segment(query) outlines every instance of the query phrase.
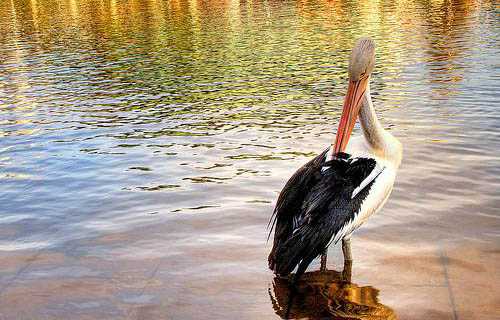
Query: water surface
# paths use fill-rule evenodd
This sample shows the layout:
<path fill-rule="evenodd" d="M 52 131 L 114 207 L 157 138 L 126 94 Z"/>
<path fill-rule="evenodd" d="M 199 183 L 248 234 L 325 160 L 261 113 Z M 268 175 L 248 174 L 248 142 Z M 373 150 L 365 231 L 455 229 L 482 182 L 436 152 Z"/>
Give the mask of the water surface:
<path fill-rule="evenodd" d="M 499 316 L 500 216 L 500 186 L 499 17 L 496 5 L 489 1 L 308 1 L 8 0 L 0 2 L 0 315 L 1 319 L 124 319 L 280 319 L 273 300 L 276 283 L 267 268 L 266 226 L 277 195 L 291 173 L 332 141 L 345 92 L 348 53 L 356 37 L 370 35 L 377 43 L 377 61 L 372 83 L 373 100 L 382 123 L 404 144 L 404 159 L 392 197 L 384 209 L 357 232 L 353 241 L 353 292 L 367 292 L 373 304 L 384 306 L 400 319 L 491 319 Z M 339 248 L 331 248 L 329 266 L 339 272 L 343 268 Z"/>

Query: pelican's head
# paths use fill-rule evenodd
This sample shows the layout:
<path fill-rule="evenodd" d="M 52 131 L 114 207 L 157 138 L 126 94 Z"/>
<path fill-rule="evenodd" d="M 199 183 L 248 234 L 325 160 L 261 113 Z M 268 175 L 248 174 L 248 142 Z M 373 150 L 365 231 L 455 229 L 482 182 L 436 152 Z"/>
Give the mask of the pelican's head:
<path fill-rule="evenodd" d="M 348 88 L 343 107 L 343 111 L 337 132 L 336 140 L 334 149 L 336 153 L 344 151 L 348 142 L 359 113 L 362 102 L 362 99 L 368 85 L 370 75 L 373 70 L 375 61 L 375 42 L 369 38 L 360 38 L 356 43 L 351 53 L 349 64 L 349 81 Z"/>
<path fill-rule="evenodd" d="M 368 38 L 360 38 L 356 43 L 351 53 L 349 64 L 349 77 L 350 81 L 358 81 L 364 78 L 369 77 L 374 68 L 375 58 L 375 43 L 372 39 Z"/>

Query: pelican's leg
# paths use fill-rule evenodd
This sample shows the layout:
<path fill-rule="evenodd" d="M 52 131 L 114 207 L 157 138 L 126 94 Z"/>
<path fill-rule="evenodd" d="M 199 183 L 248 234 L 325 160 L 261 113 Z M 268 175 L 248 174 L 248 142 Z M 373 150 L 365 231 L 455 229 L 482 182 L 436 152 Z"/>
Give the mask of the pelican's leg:
<path fill-rule="evenodd" d="M 351 282 L 352 270 L 352 260 L 345 260 L 344 263 L 344 268 L 342 272 L 343 280 L 349 282 L 349 283 Z"/>
<path fill-rule="evenodd" d="M 350 237 L 348 238 L 346 238 L 342 239 L 342 249 L 345 261 L 352 261 L 351 246 L 351 241 Z"/>
<path fill-rule="evenodd" d="M 326 271 L 327 255 L 327 249 L 325 249 L 325 251 L 321 256 L 321 260 L 320 271 Z"/>

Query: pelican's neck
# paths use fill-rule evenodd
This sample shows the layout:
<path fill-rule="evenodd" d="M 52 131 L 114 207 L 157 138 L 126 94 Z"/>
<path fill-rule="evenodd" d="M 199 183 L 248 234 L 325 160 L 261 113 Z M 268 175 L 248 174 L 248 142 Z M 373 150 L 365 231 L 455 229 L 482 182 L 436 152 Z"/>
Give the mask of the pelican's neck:
<path fill-rule="evenodd" d="M 371 148 L 375 150 L 382 149 L 384 144 L 384 135 L 385 131 L 381 125 L 377 117 L 371 98 L 370 88 L 370 84 L 368 84 L 363 98 L 362 105 L 359 115 L 360 124 L 366 141 Z"/>
<path fill-rule="evenodd" d="M 401 143 L 399 141 L 383 128 L 378 119 L 371 99 L 370 86 L 368 83 L 363 100 L 359 116 L 361 127 L 366 141 L 369 147 L 374 154 L 392 163 L 397 167 L 398 167 L 401 161 L 402 151 Z"/>

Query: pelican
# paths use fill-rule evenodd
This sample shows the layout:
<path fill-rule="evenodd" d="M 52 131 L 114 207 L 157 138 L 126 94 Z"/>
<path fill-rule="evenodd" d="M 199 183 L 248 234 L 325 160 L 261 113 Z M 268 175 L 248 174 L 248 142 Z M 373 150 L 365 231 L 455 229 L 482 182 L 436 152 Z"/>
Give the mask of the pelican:
<path fill-rule="evenodd" d="M 297 267 L 295 279 L 299 278 L 315 258 L 321 256 L 321 270 L 326 271 L 327 250 L 330 245 L 342 240 L 342 249 L 345 263 L 352 261 L 351 248 L 351 235 L 373 214 L 381 209 L 390 195 L 402 157 L 402 144 L 390 133 L 384 129 L 377 118 L 370 94 L 370 78 L 375 62 L 375 42 L 368 38 L 361 38 L 355 44 L 350 56 L 348 71 L 349 81 L 335 142 L 323 152 L 296 171 L 288 181 L 279 195 L 270 223 L 270 235 L 274 228 L 273 246 L 268 259 L 270 269 L 280 276 L 287 276 Z M 351 132 L 359 116 L 363 136 L 350 139 Z"/>

